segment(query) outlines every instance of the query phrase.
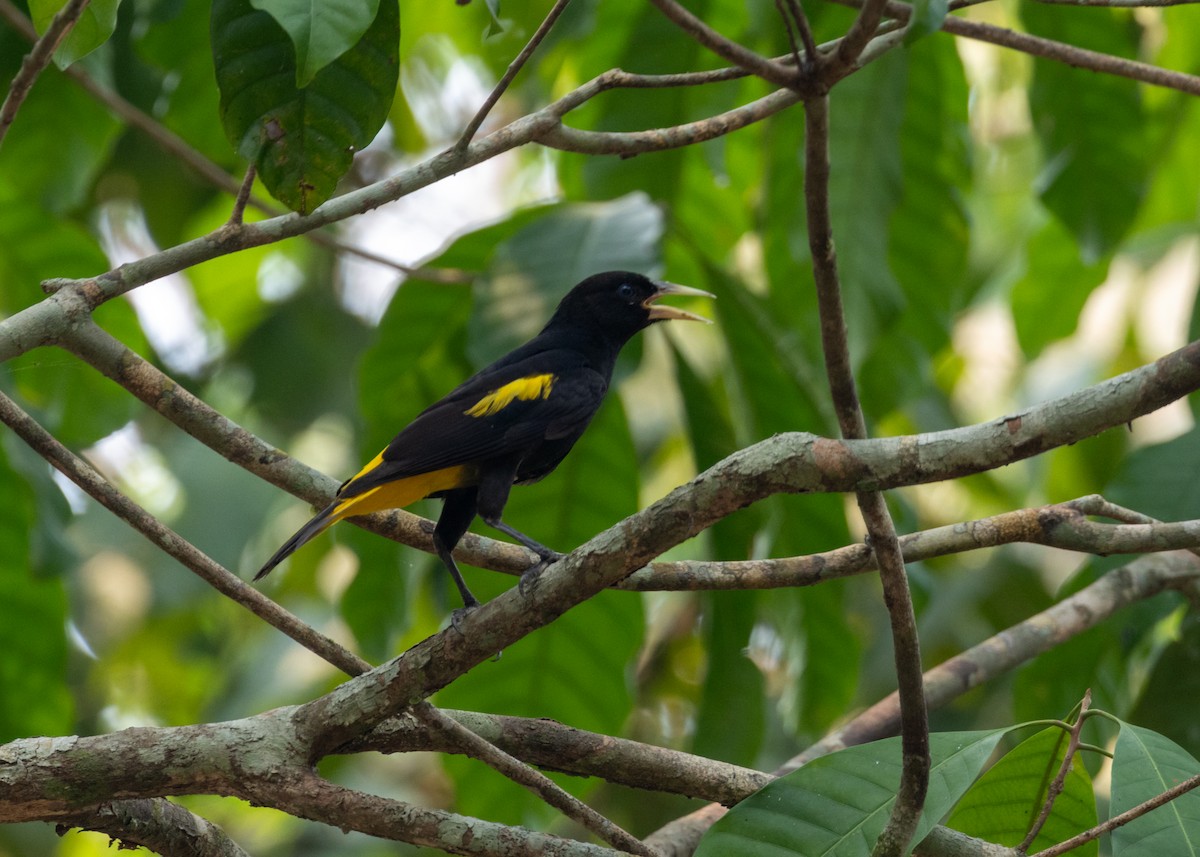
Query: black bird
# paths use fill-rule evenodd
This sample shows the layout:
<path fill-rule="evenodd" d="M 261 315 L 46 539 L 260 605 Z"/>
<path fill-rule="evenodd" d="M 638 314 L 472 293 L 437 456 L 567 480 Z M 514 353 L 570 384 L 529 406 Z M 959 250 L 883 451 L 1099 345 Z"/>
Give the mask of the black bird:
<path fill-rule="evenodd" d="M 512 485 L 536 482 L 554 470 L 585 431 L 607 392 L 618 352 L 633 335 L 656 321 L 672 319 L 708 321 L 702 317 L 654 302 L 666 295 L 714 296 L 697 289 L 653 280 L 634 272 L 612 271 L 588 277 L 568 292 L 540 334 L 471 377 L 423 412 L 356 475 L 341 485 L 333 502 L 302 527 L 264 565 L 254 580 L 264 577 L 288 555 L 345 517 L 406 506 L 424 497 L 443 497 L 444 505 L 433 534 L 433 544 L 460 591 L 466 609 L 480 604 L 466 585 L 451 553 L 477 514 L 490 526 L 515 538 L 541 558 L 525 574 L 536 573 L 562 556 L 503 522 L 501 516 Z"/>

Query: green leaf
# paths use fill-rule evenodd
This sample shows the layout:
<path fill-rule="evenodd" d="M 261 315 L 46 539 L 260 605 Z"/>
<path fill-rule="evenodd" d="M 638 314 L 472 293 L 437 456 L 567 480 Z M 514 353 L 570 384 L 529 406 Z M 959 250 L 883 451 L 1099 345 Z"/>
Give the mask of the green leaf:
<path fill-rule="evenodd" d="M 73 707 L 66 685 L 67 648 L 66 644 L 67 602 L 65 591 L 60 578 L 36 578 L 30 566 L 30 534 L 34 527 L 34 496 L 28 485 L 8 464 L 4 451 L 0 447 L 0 483 L 6 487 L 0 494 L 0 591 L 4 592 L 4 621 L 0 623 L 0 696 L 0 743 L 23 737 L 66 734 L 71 728 Z"/>
<path fill-rule="evenodd" d="M 14 203 L 25 209 L 39 208 L 46 212 L 60 214 L 73 211 L 87 200 L 97 176 L 110 154 L 122 126 L 108 111 L 73 82 L 59 74 L 46 74 L 41 76 L 29 94 L 3 142 L 3 155 L 0 159 L 0 199 L 5 207 Z M 5 254 L 22 251 L 12 241 L 4 240 Z M 94 275 L 108 268 L 102 261 L 101 266 L 85 273 Z M 0 228 L 6 236 L 10 224 L 6 222 Z M 53 272 L 43 276 L 64 276 L 64 272 Z M 5 221 L 21 213 L 1 216 Z"/>
<path fill-rule="evenodd" d="M 452 389 L 473 371 L 464 354 L 467 320 L 472 308 L 472 294 L 464 288 L 410 279 L 397 290 L 381 320 L 375 342 L 363 354 L 359 369 L 359 410 L 367 427 L 362 452 L 368 461 L 424 409 Z"/>
<path fill-rule="evenodd" d="M 1128 717 L 1144 727 L 1152 729 L 1177 742 L 1193 755 L 1200 755 L 1200 723 L 1191 707 L 1178 705 L 1180 700 L 1200 699 L 1200 616 L 1189 610 L 1182 618 L 1178 638 L 1166 646 L 1155 663 L 1142 695 Z"/>
<path fill-rule="evenodd" d="M 892 738 L 846 749 L 811 761 L 796 771 L 776 780 L 736 806 L 712 826 L 697 848 L 696 857 L 866 857 L 885 826 L 898 790 L 901 768 L 900 738 Z M 934 733 L 929 736 L 933 766 L 923 815 L 913 841 L 919 842 L 967 790 L 1007 729 L 978 732 Z"/>
<path fill-rule="evenodd" d="M 759 619 L 757 608 L 760 594 L 754 591 L 736 592 L 705 593 L 703 597 L 705 620 L 703 628 L 704 649 L 707 654 L 707 667 L 697 713 L 692 753 L 741 765 L 753 765 L 764 733 L 764 683 L 762 674 L 748 655 L 750 635 Z M 731 713 L 735 710 L 737 719 L 731 723 Z"/>
<path fill-rule="evenodd" d="M 211 24 L 214 63 L 221 96 L 221 116 L 227 136 L 241 155 L 253 161 L 265 186 L 278 199 L 300 213 L 308 213 L 332 195 L 341 176 L 349 169 L 354 152 L 369 144 L 387 117 L 398 79 L 399 8 L 394 0 L 382 1 L 374 21 L 357 44 L 320 70 L 306 87 L 298 88 L 295 53 L 286 32 L 265 12 L 255 10 L 247 0 L 219 0 L 213 4 Z"/>
<path fill-rule="evenodd" d="M 1115 747 L 1112 767 L 1111 814 L 1115 816 L 1155 797 L 1184 780 L 1200 773 L 1200 763 L 1173 741 L 1150 730 L 1122 722 Z M 1112 832 L 1112 857 L 1162 857 L 1166 855 L 1194 855 L 1200 852 L 1200 793 L 1195 788 Z"/>
<path fill-rule="evenodd" d="M 106 42 L 115 30 L 120 0 L 90 0 L 66 37 L 55 50 L 54 62 L 60 69 L 64 69 Z M 30 14 L 39 35 L 44 34 L 54 17 L 65 4 L 65 0 L 29 0 Z"/>
<path fill-rule="evenodd" d="M 300 431 L 321 415 L 327 413 L 352 414 L 354 409 L 354 388 L 349 382 L 354 364 L 369 339 L 368 330 L 361 320 L 347 313 L 326 289 L 304 289 L 292 299 L 277 307 L 241 339 L 239 346 L 230 353 L 229 362 L 249 368 L 254 384 L 252 400 L 257 411 L 286 431 Z"/>
<path fill-rule="evenodd" d="M 887 264 L 890 220 L 901 199 L 902 183 L 900 147 L 896 144 L 902 126 L 909 64 L 905 53 L 893 52 L 841 82 L 830 97 L 830 145 L 831 173 L 829 185 L 830 218 L 836 240 L 851 352 L 856 364 L 868 353 L 872 342 L 903 318 L 906 302 L 901 287 Z M 795 215 L 788 220 L 798 229 Z"/>
<path fill-rule="evenodd" d="M 1020 344 L 1026 357 L 1032 359 L 1051 343 L 1074 332 L 1081 311 L 1092 290 L 1103 282 L 1107 274 L 1107 260 L 1088 262 L 1081 258 L 1079 248 L 1059 220 L 1050 220 L 1026 243 L 1026 262 L 1024 274 L 1014 285 L 1011 298 L 1012 314 Z"/>
<path fill-rule="evenodd" d="M 477 311 L 473 314 L 469 334 L 468 354 L 477 366 L 485 365 L 535 335 L 544 324 L 563 295 L 586 276 L 608 270 L 650 271 L 658 264 L 662 222 L 661 212 L 644 194 L 634 193 L 608 203 L 587 203 L 555 207 L 496 247 L 486 275 L 477 283 Z"/>
<path fill-rule="evenodd" d="M 295 48 L 297 72 L 296 85 L 301 88 L 307 86 L 319 71 L 358 43 L 376 17 L 380 0 L 324 0 L 314 3 L 303 0 L 250 0 L 255 9 L 268 12 L 287 33 Z"/>
<path fill-rule="evenodd" d="M 1041 731 L 1022 742 L 988 770 L 960 801 L 946 822 L 947 826 L 971 836 L 1001 845 L 1016 846 L 1022 842 L 1033 822 L 1040 816 L 1046 797 L 1047 788 L 1058 774 L 1069 737 L 1063 729 L 1052 727 Z M 1034 853 L 1054 845 L 1096 825 L 1097 816 L 1091 778 L 1076 753 L 1064 784 L 1064 789 L 1054 802 L 1050 815 L 1026 852 Z M 1098 854 L 1098 843 L 1094 840 L 1073 851 L 1081 857 Z"/>
<path fill-rule="evenodd" d="M 1184 434 L 1167 442 L 1134 450 L 1124 461 L 1120 470 L 1104 493 L 1114 502 L 1162 520 L 1184 520 L 1191 518 L 1200 501 L 1200 484 L 1190 476 L 1200 464 L 1200 446 L 1196 443 L 1200 435 L 1200 428 L 1194 428 Z"/>
<path fill-rule="evenodd" d="M 1081 257 L 1090 263 L 1100 259 L 1117 245 L 1137 216 L 1148 182 L 1152 148 L 1146 134 L 1147 124 L 1137 81 L 1111 75 L 1098 75 L 1057 62 L 1035 59 L 1030 101 L 1034 124 L 1045 153 L 1040 195 L 1047 208 L 1062 221 L 1078 243 Z M 1121 57 L 1138 58 L 1141 33 L 1128 10 L 1087 10 L 1087 14 L 1067 15 L 1038 3 L 1022 4 L 1021 15 L 1031 32 L 1063 43 L 1082 46 Z"/>

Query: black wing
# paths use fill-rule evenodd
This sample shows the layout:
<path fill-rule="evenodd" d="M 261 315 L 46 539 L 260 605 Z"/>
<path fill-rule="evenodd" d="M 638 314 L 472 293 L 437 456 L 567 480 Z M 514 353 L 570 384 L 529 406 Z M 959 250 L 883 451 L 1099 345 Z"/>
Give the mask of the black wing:
<path fill-rule="evenodd" d="M 494 365 L 468 380 L 426 410 L 396 436 L 377 460 L 344 485 L 338 496 L 349 497 L 394 480 L 446 468 L 513 456 L 533 456 L 548 441 L 561 450 L 554 463 L 567 452 L 596 413 L 607 390 L 607 378 L 585 365 L 577 351 L 557 350 L 535 353 L 508 365 Z"/>

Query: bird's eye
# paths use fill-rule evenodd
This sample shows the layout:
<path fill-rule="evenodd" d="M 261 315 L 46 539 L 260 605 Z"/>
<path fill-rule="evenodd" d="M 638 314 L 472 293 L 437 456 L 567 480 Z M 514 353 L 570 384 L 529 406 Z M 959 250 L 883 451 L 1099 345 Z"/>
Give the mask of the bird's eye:
<path fill-rule="evenodd" d="M 629 283 L 623 283 L 617 287 L 617 293 L 620 298 L 627 301 L 632 300 L 635 294 L 635 289 L 633 285 Z"/>

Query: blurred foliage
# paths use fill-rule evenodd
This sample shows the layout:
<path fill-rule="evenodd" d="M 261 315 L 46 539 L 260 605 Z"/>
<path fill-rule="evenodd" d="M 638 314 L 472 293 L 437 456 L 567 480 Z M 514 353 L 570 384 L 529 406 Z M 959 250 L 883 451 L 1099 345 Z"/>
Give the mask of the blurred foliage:
<path fill-rule="evenodd" d="M 460 275 L 455 282 L 400 275 L 299 239 L 220 258 L 101 308 L 98 323 L 241 425 L 338 478 L 351 474 L 419 410 L 542 323 L 561 292 L 586 273 L 627 266 L 717 293 L 716 304 L 695 307 L 718 323 L 652 329 L 622 356 L 616 392 L 571 457 L 549 480 L 514 492 L 507 519 L 555 548 L 570 549 L 742 446 L 783 431 L 836 432 L 825 388 L 804 218 L 802 116 L 797 109 L 704 145 L 622 159 L 519 150 L 396 204 L 403 222 L 374 211 L 328 235 Z M 832 93 L 832 205 L 852 349 L 873 433 L 930 432 L 987 419 L 1144 363 L 1196 334 L 1194 299 L 1200 275 L 1200 107 L 1193 98 L 933 34 L 899 49 L 846 80 Z M 893 689 L 890 639 L 877 585 L 869 576 L 815 588 L 758 593 L 603 594 L 438 694 L 446 706 L 542 717 L 770 769 Z M 56 482 L 45 465 L 6 433 L 0 446 L 1 739 L 230 718 L 305 700 L 338 682 L 337 674 L 217 596 L 94 504 Z M 97 274 L 117 262 L 208 233 L 224 222 L 232 202 L 53 68 L 39 79 L 0 150 L 0 316 L 11 317 L 42 299 L 42 279 Z M 230 568 L 248 576 L 309 510 L 205 449 L 66 352 L 41 348 L 0 366 L 0 387 L 147 508 Z M 317 195 L 373 180 L 448 146 L 544 16 L 548 2 L 401 2 L 398 17 L 398 93 L 339 89 L 352 112 Z M 1091 686 L 1098 706 L 1153 728 L 1200 756 L 1200 734 L 1178 677 L 1200 675 L 1200 631 L 1178 597 L 1161 595 L 931 715 L 936 729 L 969 730 L 1065 714 Z M 1193 416 L 1183 403 L 1131 427 L 981 477 L 893 492 L 893 513 L 906 531 L 1094 493 L 1167 520 L 1198 517 Z M 457 598 L 437 562 L 344 524 L 300 552 L 268 590 L 305 619 L 381 661 L 436 630 Z M 128 0 L 117 8 L 113 36 L 76 64 L 235 176 L 247 166 L 223 135 L 207 3 L 196 0 Z M 911 575 L 927 663 L 939 662 L 1041 609 L 1121 562 L 1015 547 L 913 565 Z M 718 65 L 647 6 L 576 0 L 481 133 L 615 66 L 652 74 Z M 1056 39 L 1193 72 L 1200 70 L 1200 32 L 1188 7 L 1121 12 L 995 3 L 977 14 Z M 330 759 L 325 768 L 338 781 L 494 819 L 543 827 L 557 823 L 544 807 L 470 760 Z M 669 556 L 722 560 L 809 554 L 858 541 L 862 527 L 842 496 L 786 497 L 744 508 Z M 766 93 L 763 83 L 741 80 L 693 88 L 609 92 L 569 116 L 573 126 L 597 130 L 653 128 L 702 118 Z M 262 824 L 255 809 L 211 799 L 191 804 L 262 853 L 394 854 L 393 847 L 287 820 Z M 767 54 L 789 50 L 771 4 L 689 3 L 723 32 Z M 681 805 L 578 779 L 561 780 L 642 834 L 681 812 Z M 105 838 L 34 826 L 0 829 L 0 854 L 101 854 Z M 286 74 L 288 87 L 316 86 L 347 60 L 351 37 L 332 31 Z M 0 83 L 12 79 L 27 45 L 0 24 Z M 823 5 L 811 9 L 817 39 L 836 36 L 851 13 Z M 472 589 L 488 597 L 514 584 L 504 576 L 466 568 Z M 443 247 L 409 252 L 407 237 L 427 230 Z M 262 2 L 259 23 L 289 7 Z M 386 113 L 385 131 L 351 162 Z M 254 133 L 248 108 L 232 136 Z"/>

